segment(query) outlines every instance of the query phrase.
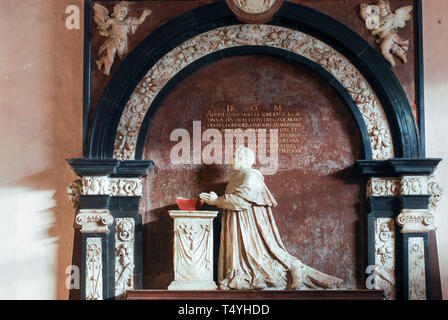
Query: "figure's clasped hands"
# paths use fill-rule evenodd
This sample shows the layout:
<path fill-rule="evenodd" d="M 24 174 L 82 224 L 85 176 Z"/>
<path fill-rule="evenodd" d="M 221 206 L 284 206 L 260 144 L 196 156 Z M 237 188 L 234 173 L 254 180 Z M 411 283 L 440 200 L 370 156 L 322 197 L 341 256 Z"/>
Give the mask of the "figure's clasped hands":
<path fill-rule="evenodd" d="M 212 191 L 210 193 L 206 193 L 204 192 L 199 195 L 199 198 L 205 202 L 206 203 L 210 205 L 215 205 L 217 201 L 218 197 L 216 193 Z"/>

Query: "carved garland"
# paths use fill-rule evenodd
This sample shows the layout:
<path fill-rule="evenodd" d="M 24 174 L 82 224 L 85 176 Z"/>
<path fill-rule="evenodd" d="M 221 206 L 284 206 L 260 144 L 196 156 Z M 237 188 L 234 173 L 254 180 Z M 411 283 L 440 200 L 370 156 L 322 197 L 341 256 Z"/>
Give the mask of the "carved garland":
<path fill-rule="evenodd" d="M 138 135 L 145 116 L 156 96 L 169 80 L 185 67 L 204 56 L 228 48 L 247 45 L 269 46 L 290 51 L 305 57 L 317 63 L 333 75 L 343 86 L 351 96 L 359 108 L 366 124 L 372 148 L 373 160 L 384 160 L 394 157 L 394 152 L 391 131 L 381 103 L 364 77 L 344 56 L 328 45 L 311 36 L 295 30 L 271 25 L 235 25 L 211 30 L 188 40 L 167 54 L 153 66 L 140 82 L 126 105 L 120 120 L 114 146 L 114 158 L 121 160 L 135 159 L 135 155 Z"/>

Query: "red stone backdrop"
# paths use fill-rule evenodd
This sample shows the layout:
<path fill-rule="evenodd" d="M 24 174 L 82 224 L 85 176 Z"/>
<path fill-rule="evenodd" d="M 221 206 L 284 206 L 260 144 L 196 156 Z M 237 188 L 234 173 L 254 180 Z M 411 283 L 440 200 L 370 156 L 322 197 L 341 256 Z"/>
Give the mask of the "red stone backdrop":
<path fill-rule="evenodd" d="M 351 168 L 352 164 L 362 157 L 361 138 L 354 119 L 346 105 L 326 82 L 306 69 L 272 57 L 256 55 L 226 58 L 200 69 L 185 79 L 169 94 L 156 113 L 150 126 L 143 158 L 153 160 L 157 168 L 146 178 L 142 209 L 144 221 L 144 287 L 165 289 L 173 279 L 172 254 L 172 222 L 166 210 L 177 209 L 175 203 L 176 197 L 197 197 L 200 192 L 215 190 L 220 196 L 224 191 L 226 182 L 231 173 L 227 165 L 173 165 L 170 160 L 170 150 L 177 142 L 170 142 L 170 133 L 179 127 L 188 130 L 192 138 L 193 121 L 202 121 L 202 130 L 206 130 L 207 114 L 211 107 L 218 111 L 231 104 L 239 111 L 246 111 L 251 105 L 257 105 L 260 111 L 271 111 L 275 105 L 281 105 L 284 110 L 297 112 L 297 132 L 292 135 L 297 140 L 295 153 L 283 152 L 279 153 L 279 168 L 277 174 L 265 176 L 265 181 L 279 204 L 274 210 L 276 222 L 286 248 L 305 263 L 324 272 L 342 278 L 348 288 L 362 287 L 362 272 L 360 268 L 364 258 L 360 208 L 363 185 L 361 178 Z M 219 235 L 219 223 L 217 227 L 216 246 Z"/>

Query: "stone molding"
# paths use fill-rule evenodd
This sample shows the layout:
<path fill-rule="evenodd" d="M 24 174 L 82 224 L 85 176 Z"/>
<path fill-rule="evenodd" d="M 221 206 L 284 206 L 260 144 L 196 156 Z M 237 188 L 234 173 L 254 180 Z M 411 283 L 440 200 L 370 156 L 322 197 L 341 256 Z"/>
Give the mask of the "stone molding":
<path fill-rule="evenodd" d="M 248 25 L 234 25 L 215 29 L 191 38 L 175 48 L 163 57 L 150 69 L 137 86 L 125 107 L 118 126 L 114 146 L 114 158 L 122 160 L 135 159 L 137 140 L 144 118 L 156 96 L 168 82 L 172 78 L 183 69 L 195 61 L 209 54 L 228 48 L 250 45 L 266 46 L 283 49 L 303 56 L 322 66 L 338 80 L 351 96 L 357 105 L 366 124 L 372 149 L 373 159 L 378 160 L 384 160 L 394 157 L 394 149 L 391 131 L 384 111 L 380 101 L 367 81 L 356 67 L 340 53 L 325 43 L 311 36 L 296 30 L 270 25 Z"/>

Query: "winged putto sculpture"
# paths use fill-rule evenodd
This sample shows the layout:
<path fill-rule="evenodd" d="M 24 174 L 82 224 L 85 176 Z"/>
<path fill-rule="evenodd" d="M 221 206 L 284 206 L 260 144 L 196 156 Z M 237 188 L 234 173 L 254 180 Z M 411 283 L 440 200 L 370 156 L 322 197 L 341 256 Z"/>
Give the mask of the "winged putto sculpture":
<path fill-rule="evenodd" d="M 392 67 L 396 66 L 394 55 L 400 58 L 405 63 L 407 63 L 407 56 L 406 54 L 409 48 L 409 40 L 404 40 L 398 35 L 397 30 L 399 28 L 404 28 L 407 21 L 411 19 L 411 11 L 414 9 L 412 5 L 405 6 L 398 9 L 393 14 L 389 1 L 385 0 L 381 0 L 375 5 L 361 4 L 360 9 L 360 15 L 366 23 L 366 26 L 371 30 L 373 35 L 378 37 L 377 41 L 380 45 L 382 54 L 391 65 Z"/>
<path fill-rule="evenodd" d="M 127 17 L 129 10 L 129 6 L 127 2 L 120 2 L 113 7 L 113 11 L 109 17 L 109 12 L 107 8 L 97 3 L 95 3 L 93 7 L 94 13 L 94 21 L 96 22 L 100 35 L 107 38 L 104 43 L 100 48 L 98 54 L 98 60 L 95 61 L 100 71 L 104 65 L 104 74 L 109 75 L 117 53 L 121 60 L 128 53 L 128 35 L 135 33 L 140 25 L 145 21 L 146 17 L 153 12 L 149 9 L 145 9 L 139 18 L 133 17 Z"/>

